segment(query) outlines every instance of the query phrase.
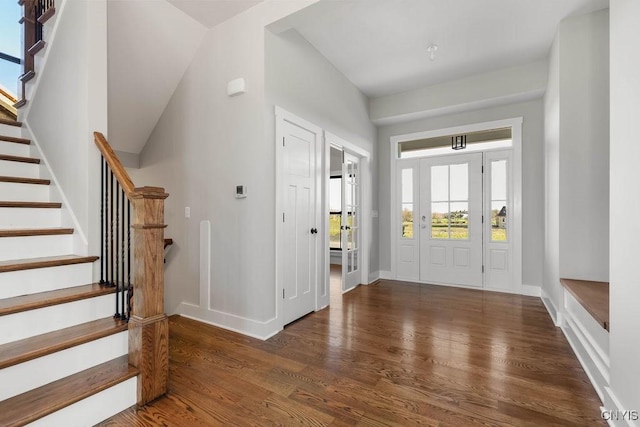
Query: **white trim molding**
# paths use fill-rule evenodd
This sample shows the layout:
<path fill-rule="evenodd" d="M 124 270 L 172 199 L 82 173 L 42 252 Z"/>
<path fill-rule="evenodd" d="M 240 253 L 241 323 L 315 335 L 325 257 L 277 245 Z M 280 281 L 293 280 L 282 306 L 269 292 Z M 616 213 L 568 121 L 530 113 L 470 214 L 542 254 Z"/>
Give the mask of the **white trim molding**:
<path fill-rule="evenodd" d="M 560 313 L 550 297 L 547 293 L 545 289 L 541 286 L 541 295 L 540 297 L 555 326 L 558 327 L 560 326 Z"/>
<path fill-rule="evenodd" d="M 606 420 L 609 426 L 616 427 L 636 427 L 640 426 L 639 413 L 640 409 L 631 410 L 624 408 L 610 387 L 604 387 L 604 396 L 605 394 L 604 405 L 600 408 L 601 410 L 602 418 Z"/>
<path fill-rule="evenodd" d="M 541 297 L 541 286 L 523 284 L 522 286 L 522 290 L 521 294 L 527 296 L 537 297 Z"/>

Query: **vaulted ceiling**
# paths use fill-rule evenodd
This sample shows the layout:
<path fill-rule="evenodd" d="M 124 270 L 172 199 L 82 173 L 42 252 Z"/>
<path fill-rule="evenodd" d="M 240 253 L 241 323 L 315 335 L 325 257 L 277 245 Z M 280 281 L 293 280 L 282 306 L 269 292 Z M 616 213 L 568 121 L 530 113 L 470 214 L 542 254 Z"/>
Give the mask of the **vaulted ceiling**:
<path fill-rule="evenodd" d="M 466 77 L 472 75 L 527 63 L 547 57 L 559 22 L 570 15 L 592 11 L 608 6 L 608 0 L 348 0 L 323 0 L 285 19 L 288 26 L 294 28 L 348 78 L 368 96 L 375 97 Z M 435 43 L 438 47 L 433 62 L 426 47 Z"/>

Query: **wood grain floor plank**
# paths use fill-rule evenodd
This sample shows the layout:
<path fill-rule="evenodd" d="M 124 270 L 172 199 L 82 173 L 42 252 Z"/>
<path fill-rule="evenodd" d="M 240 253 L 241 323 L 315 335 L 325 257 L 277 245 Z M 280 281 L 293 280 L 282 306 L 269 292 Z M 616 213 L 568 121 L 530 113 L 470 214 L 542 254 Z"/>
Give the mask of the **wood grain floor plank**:
<path fill-rule="evenodd" d="M 561 331 L 553 325 L 546 310 L 538 298 L 382 280 L 375 285 L 358 288 L 340 297 L 331 296 L 331 306 L 291 324 L 269 340 L 261 341 L 178 316 L 170 317 L 170 351 L 169 395 L 136 412 L 129 410 L 108 420 L 104 425 L 180 425 L 191 416 L 195 425 L 268 426 L 273 425 L 388 426 L 430 425 L 537 426 L 545 425 L 592 426 L 607 425 L 599 416 L 600 401 Z"/>

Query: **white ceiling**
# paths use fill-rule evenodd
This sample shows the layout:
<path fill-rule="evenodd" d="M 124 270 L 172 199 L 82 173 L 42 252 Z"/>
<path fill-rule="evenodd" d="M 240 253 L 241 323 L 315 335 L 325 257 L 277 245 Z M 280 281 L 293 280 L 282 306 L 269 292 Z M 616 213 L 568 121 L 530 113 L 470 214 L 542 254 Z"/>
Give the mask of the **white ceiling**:
<path fill-rule="evenodd" d="M 286 26 L 293 27 L 349 79 L 368 96 L 376 97 L 461 78 L 476 74 L 536 61 L 547 56 L 559 22 L 570 15 L 597 10 L 608 6 L 608 0 L 343 0 L 322 0 L 317 3 L 285 19 Z M 439 46 L 435 60 L 430 62 L 427 46 L 434 43 Z"/>
<path fill-rule="evenodd" d="M 211 28 L 220 23 L 263 1 L 264 0 L 166 0 L 170 3 L 208 28 Z"/>

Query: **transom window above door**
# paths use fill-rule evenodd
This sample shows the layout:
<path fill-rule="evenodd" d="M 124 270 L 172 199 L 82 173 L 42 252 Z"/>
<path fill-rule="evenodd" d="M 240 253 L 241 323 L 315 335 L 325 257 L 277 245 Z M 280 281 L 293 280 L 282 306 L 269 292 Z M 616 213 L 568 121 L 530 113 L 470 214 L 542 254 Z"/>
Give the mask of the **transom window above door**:
<path fill-rule="evenodd" d="M 421 157 L 428 157 L 452 154 L 451 138 L 459 135 L 448 135 L 401 142 L 397 145 L 399 159 L 405 159 Z M 489 150 L 509 148 L 512 146 L 512 131 L 510 127 L 465 133 L 466 148 L 460 151 L 469 152 L 477 152 Z"/>

